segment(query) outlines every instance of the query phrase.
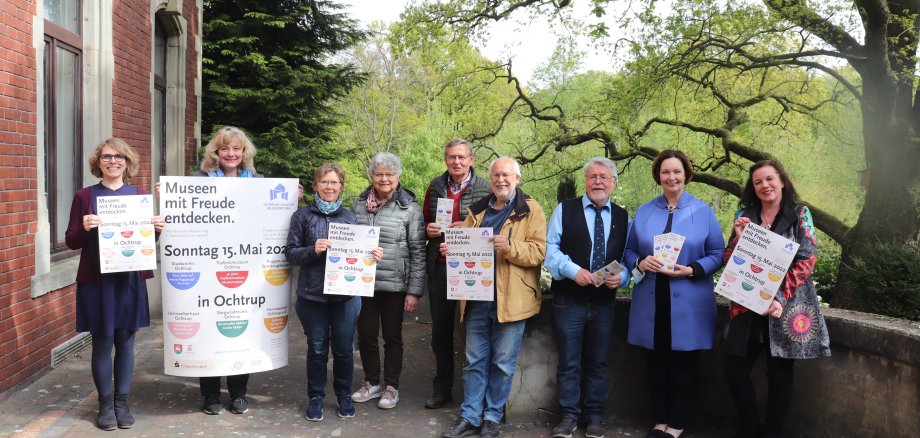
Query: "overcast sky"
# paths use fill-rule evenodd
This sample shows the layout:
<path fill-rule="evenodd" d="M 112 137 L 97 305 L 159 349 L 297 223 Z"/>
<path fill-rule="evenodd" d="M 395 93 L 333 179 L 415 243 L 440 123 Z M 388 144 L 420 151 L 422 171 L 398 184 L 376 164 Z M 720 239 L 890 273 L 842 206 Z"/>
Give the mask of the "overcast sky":
<path fill-rule="evenodd" d="M 557 38 L 548 29 L 544 19 L 522 24 L 516 21 L 506 21 L 492 25 L 488 44 L 479 45 L 484 57 L 495 60 L 506 60 L 511 55 L 514 73 L 525 82 L 529 82 L 536 67 L 546 62 L 556 45 Z M 365 25 L 375 20 L 390 22 L 398 21 L 400 14 L 411 0 L 342 0 L 343 3 L 351 5 L 348 12 Z M 586 53 L 582 70 L 600 70 L 611 71 L 613 62 L 611 56 L 603 51 L 591 46 L 586 39 L 582 39 L 578 47 Z M 582 17 L 588 17 L 587 1 L 575 1 L 575 13 Z M 515 15 L 525 17 L 526 12 Z"/>

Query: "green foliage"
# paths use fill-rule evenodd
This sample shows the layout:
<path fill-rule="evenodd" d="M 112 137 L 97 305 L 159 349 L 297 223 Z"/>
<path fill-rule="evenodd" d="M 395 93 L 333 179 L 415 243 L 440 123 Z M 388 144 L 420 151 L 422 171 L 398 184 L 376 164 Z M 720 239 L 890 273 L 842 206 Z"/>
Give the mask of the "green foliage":
<path fill-rule="evenodd" d="M 344 95 L 364 78 L 351 66 L 330 61 L 332 56 L 358 42 L 365 35 L 357 29 L 355 21 L 338 12 L 343 6 L 325 0 L 209 0 L 204 3 L 203 24 L 203 79 L 202 132 L 206 135 L 225 125 L 238 126 L 247 132 L 257 147 L 256 166 L 259 172 L 269 176 L 303 177 L 310 180 L 314 166 L 337 156 L 329 144 L 331 128 L 336 117 L 329 107 L 331 100 Z"/>
<path fill-rule="evenodd" d="M 855 256 L 852 262 L 842 266 L 855 289 L 861 291 L 856 302 L 859 310 L 895 317 L 904 318 L 920 321 L 920 251 L 915 245 L 899 243 L 876 245 L 866 253 Z"/>
<path fill-rule="evenodd" d="M 822 296 L 823 301 L 827 302 L 833 305 L 834 301 L 833 291 L 835 287 L 841 256 L 840 247 L 832 242 L 822 241 L 818 245 L 816 265 L 812 274 L 812 278 L 815 284 L 818 295 Z"/>

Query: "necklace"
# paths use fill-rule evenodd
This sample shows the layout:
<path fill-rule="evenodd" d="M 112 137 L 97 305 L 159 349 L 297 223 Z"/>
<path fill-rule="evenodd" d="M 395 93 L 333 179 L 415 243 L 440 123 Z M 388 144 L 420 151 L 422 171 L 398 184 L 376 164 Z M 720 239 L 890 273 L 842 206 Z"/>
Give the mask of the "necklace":
<path fill-rule="evenodd" d="M 772 220 L 768 221 L 764 216 L 765 215 L 761 214 L 761 223 L 764 228 L 770 229 L 772 224 Z M 775 220 L 776 215 L 774 215 L 773 218 Z"/>
<path fill-rule="evenodd" d="M 673 213 L 674 211 L 678 209 L 679 208 L 675 205 L 671 205 L 669 203 L 666 207 L 669 213 Z"/>

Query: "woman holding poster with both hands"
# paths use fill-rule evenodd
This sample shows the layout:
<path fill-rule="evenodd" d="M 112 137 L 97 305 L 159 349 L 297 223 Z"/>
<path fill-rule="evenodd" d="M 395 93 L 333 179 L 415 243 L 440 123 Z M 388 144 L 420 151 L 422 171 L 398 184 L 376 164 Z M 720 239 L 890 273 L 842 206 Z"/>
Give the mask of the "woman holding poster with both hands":
<path fill-rule="evenodd" d="M 764 315 L 758 315 L 733 302 L 730 306 L 729 319 L 721 346 L 724 352 L 724 373 L 729 383 L 741 425 L 737 437 L 782 437 L 785 418 L 791 403 L 794 359 L 807 359 L 830 355 L 828 332 L 820 309 L 815 287 L 811 277 L 816 261 L 816 236 L 809 209 L 802 205 L 796 205 L 797 194 L 791 181 L 779 162 L 765 159 L 751 166 L 741 200 L 742 209 L 737 213 L 728 245 L 722 258 L 727 261 L 747 223 L 754 223 L 795 242 L 800 246 L 773 302 Z M 759 419 L 756 394 L 750 375 L 755 360 L 764 348 L 767 352 L 768 400 L 765 423 L 761 426 Z"/>
<path fill-rule="evenodd" d="M 337 403 L 337 415 L 342 418 L 355 417 L 355 408 L 351 398 L 354 362 L 353 349 L 356 324 L 361 307 L 361 296 L 324 295 L 324 280 L 326 264 L 326 253 L 334 243 L 328 239 L 329 223 L 356 224 L 355 214 L 343 207 L 341 196 L 345 181 L 344 172 L 338 165 L 327 163 L 316 169 L 314 177 L 315 198 L 311 204 L 298 210 L 291 219 L 285 255 L 289 263 L 300 266 L 297 288 L 296 311 L 307 337 L 307 389 L 308 405 L 305 416 L 309 421 L 321 421 L 323 416 L 328 355 L 331 346 L 333 357 L 333 388 Z M 383 256 L 383 249 L 378 247 L 371 251 L 378 262 Z"/>
<path fill-rule="evenodd" d="M 77 273 L 76 312 L 76 331 L 92 333 L 92 353 L 91 365 L 93 380 L 98 393 L 99 409 L 96 424 L 100 429 L 131 428 L 135 422 L 127 403 L 134 366 L 134 340 L 137 329 L 150 325 L 146 280 L 153 277 L 152 270 L 101 274 L 98 235 L 98 228 L 103 222 L 97 214 L 96 198 L 103 196 L 117 196 L 147 194 L 143 190 L 126 182 L 137 173 L 140 164 L 137 153 L 121 139 L 111 138 L 96 147 L 89 160 L 90 172 L 103 180 L 98 184 L 84 188 L 75 193 L 65 236 L 67 247 L 82 250 Z M 165 223 L 163 216 L 153 216 L 152 222 L 157 233 L 163 230 Z M 113 346 L 115 351 L 114 364 L 112 357 Z"/>
<path fill-rule="evenodd" d="M 648 377 L 656 425 L 646 436 L 664 438 L 680 436 L 688 423 L 697 382 L 699 350 L 711 349 L 714 343 L 716 310 L 713 288 L 713 273 L 722 266 L 721 256 L 724 249 L 724 241 L 721 229 L 710 207 L 683 190 L 694 174 L 690 162 L 684 153 L 674 150 L 664 150 L 655 158 L 653 165 L 653 177 L 664 193 L 637 209 L 625 251 L 626 265 L 637 270 L 629 321 L 628 342 L 647 349 Z M 656 256 L 655 235 L 674 233 L 684 238 L 673 268 L 669 270 Z"/>
<path fill-rule="evenodd" d="M 216 131 L 205 148 L 199 170 L 191 173 L 191 177 L 224 177 L 247 178 L 263 178 L 263 175 L 256 172 L 254 161 L 256 153 L 256 147 L 241 128 L 225 125 Z M 207 415 L 219 415 L 225 408 L 221 400 L 221 376 L 199 377 L 200 392 L 204 399 L 201 409 Z M 229 407 L 230 412 L 240 415 L 249 411 L 247 392 L 250 373 L 241 374 L 226 376 L 227 386 L 231 401 Z M 298 199 L 303 199 L 303 187 L 298 183 Z M 155 185 L 156 192 L 159 196 L 160 182 Z"/>

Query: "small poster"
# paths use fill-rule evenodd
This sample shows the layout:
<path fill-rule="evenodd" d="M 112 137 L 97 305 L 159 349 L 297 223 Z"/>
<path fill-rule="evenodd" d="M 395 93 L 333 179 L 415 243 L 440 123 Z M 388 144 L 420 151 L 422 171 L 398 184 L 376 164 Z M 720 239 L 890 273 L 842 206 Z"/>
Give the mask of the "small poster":
<path fill-rule="evenodd" d="M 672 271 L 680 253 L 685 237 L 675 233 L 667 233 L 654 236 L 653 240 L 654 248 L 654 256 L 661 261 L 664 270 Z"/>
<path fill-rule="evenodd" d="M 324 294 L 373 297 L 376 268 L 376 260 L 371 251 L 378 246 L 380 227 L 330 223 L 328 239 L 332 241 L 331 247 L 326 251 L 326 267 L 324 281 Z"/>
<path fill-rule="evenodd" d="M 100 264 L 101 273 L 108 273 L 143 270 L 156 270 L 155 231 L 151 219 L 154 215 L 152 195 L 125 195 L 123 196 L 100 196 L 96 198 L 96 210 L 101 219 L 101 223 L 98 228 Z"/>
<path fill-rule="evenodd" d="M 436 223 L 440 226 L 442 234 L 447 228 L 449 228 L 452 222 L 453 216 L 454 200 L 447 198 L 438 198 L 437 201 Z"/>
<path fill-rule="evenodd" d="M 625 269 L 618 261 L 614 260 L 608 265 L 593 273 L 595 286 L 599 287 L 604 284 L 605 278 L 609 275 L 618 275 Z"/>
<path fill-rule="evenodd" d="M 715 289 L 717 293 L 759 314 L 767 310 L 776 294 L 799 247 L 799 244 L 753 223 L 746 225 Z"/>
<path fill-rule="evenodd" d="M 488 240 L 493 234 L 492 228 L 450 228 L 445 230 L 445 242 L 448 248 L 446 259 L 447 265 L 447 299 L 456 300 L 493 301 L 495 276 L 494 261 L 494 244 Z"/>

